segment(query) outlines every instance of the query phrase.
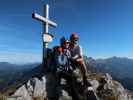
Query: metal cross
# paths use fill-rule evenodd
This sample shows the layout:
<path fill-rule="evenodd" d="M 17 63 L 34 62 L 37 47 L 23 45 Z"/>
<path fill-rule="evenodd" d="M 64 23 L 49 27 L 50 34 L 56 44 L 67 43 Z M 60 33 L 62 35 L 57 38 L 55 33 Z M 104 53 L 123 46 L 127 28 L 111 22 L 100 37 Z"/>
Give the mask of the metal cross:
<path fill-rule="evenodd" d="M 33 18 L 42 22 L 43 22 L 43 28 L 44 26 L 43 33 L 43 62 L 45 57 L 46 58 L 47 57 L 47 53 L 48 43 L 52 41 L 53 38 L 52 35 L 51 36 L 48 32 L 49 25 L 53 27 L 56 27 L 58 25 L 56 23 L 50 20 L 49 19 L 49 6 L 47 3 L 45 6 L 44 4 L 44 9 L 45 13 L 44 11 L 44 16 L 40 16 L 40 15 L 34 12 L 32 14 L 32 18 Z"/>

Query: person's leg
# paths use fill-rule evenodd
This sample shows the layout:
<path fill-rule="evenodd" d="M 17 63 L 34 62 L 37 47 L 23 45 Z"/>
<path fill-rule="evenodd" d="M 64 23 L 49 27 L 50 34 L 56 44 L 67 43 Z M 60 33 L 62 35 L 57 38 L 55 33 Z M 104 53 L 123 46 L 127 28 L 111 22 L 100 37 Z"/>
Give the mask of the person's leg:
<path fill-rule="evenodd" d="M 84 63 L 80 63 L 79 66 L 80 69 L 82 73 L 82 75 L 86 76 L 87 72 L 87 69 L 85 64 Z"/>
<path fill-rule="evenodd" d="M 87 72 L 86 65 L 83 63 L 79 63 L 78 65 L 81 71 L 82 76 L 84 84 L 85 84 L 89 83 L 87 81 Z"/>
<path fill-rule="evenodd" d="M 57 81 L 55 76 L 56 75 L 52 73 L 48 73 L 46 76 L 46 88 L 47 96 L 48 100 L 58 100 L 58 94 L 56 90 L 57 86 Z"/>
<path fill-rule="evenodd" d="M 69 75 L 61 73 L 59 75 L 60 78 L 64 78 L 67 82 L 67 85 L 70 87 L 65 90 L 68 92 L 71 97 L 72 95 L 72 100 L 82 100 L 79 98 L 81 98 L 78 92 L 78 89 L 76 88 L 79 88 L 76 83 L 76 77 L 74 77 L 74 75 L 69 74 L 71 75 Z"/>

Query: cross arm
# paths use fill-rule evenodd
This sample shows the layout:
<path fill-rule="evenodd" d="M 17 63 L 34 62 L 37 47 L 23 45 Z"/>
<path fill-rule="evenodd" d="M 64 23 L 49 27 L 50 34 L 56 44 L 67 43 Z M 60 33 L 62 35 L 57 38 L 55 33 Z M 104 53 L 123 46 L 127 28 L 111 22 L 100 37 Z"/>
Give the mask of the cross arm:
<path fill-rule="evenodd" d="M 36 19 L 42 22 L 48 23 L 50 25 L 54 27 L 57 27 L 57 24 L 54 22 L 44 17 L 39 15 L 40 14 L 34 13 L 32 13 L 32 18 Z"/>

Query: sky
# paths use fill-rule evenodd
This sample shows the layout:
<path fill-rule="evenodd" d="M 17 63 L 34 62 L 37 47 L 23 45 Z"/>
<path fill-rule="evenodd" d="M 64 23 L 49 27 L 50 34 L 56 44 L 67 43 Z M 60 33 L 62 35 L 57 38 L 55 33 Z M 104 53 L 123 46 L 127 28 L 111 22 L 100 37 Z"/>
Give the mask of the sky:
<path fill-rule="evenodd" d="M 42 39 L 41 34 L 43 30 L 42 27 L 42 23 L 33 19 L 32 19 L 31 15 L 33 11 L 37 12 L 38 14 L 43 15 L 43 4 L 50 4 L 50 11 L 49 13 L 50 19 L 58 24 L 57 28 L 50 27 L 49 30 L 50 33 L 54 34 L 54 38 L 53 42 L 49 44 L 49 48 L 51 48 L 55 45 L 59 45 L 59 40 L 61 36 L 66 36 L 68 39 L 71 33 L 72 32 L 76 32 L 80 37 L 79 44 L 82 46 L 84 54 L 89 57 L 98 58 L 106 58 L 114 56 L 123 57 L 133 58 L 133 44 L 132 46 L 133 40 L 133 0 L 0 0 L 0 62 L 24 63 L 41 62 L 42 54 Z"/>

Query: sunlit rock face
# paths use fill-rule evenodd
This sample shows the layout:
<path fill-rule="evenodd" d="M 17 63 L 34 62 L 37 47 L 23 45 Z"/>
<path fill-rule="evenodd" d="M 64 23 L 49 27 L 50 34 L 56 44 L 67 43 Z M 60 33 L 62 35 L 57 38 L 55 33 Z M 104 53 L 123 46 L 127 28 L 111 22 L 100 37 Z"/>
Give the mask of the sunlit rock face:
<path fill-rule="evenodd" d="M 17 97 L 17 100 L 34 100 L 35 99 L 40 100 L 44 100 L 46 97 L 46 86 L 45 88 L 46 84 L 46 78 L 44 77 L 42 77 L 42 80 L 40 80 L 37 78 L 33 78 L 29 80 L 26 84 L 17 89 L 15 93 L 12 95 L 14 98 L 14 100 L 16 100 Z"/>
<path fill-rule="evenodd" d="M 92 84 L 93 90 L 97 98 L 97 100 L 133 100 L 131 97 L 131 94 L 130 96 L 125 88 L 124 90 L 124 88 L 119 82 L 112 80 L 112 78 L 108 73 L 106 74 L 90 73 L 88 76 L 88 81 Z M 16 100 L 45 100 L 47 96 L 46 87 L 46 82 L 48 81 L 44 75 L 41 80 L 37 78 L 33 78 L 29 80 L 28 81 L 28 82 L 16 90 L 16 92 L 11 96 L 13 96 L 18 99 L 13 99 Z M 62 94 L 59 100 L 72 100 L 71 96 L 69 96 L 68 92 L 64 90 L 61 90 Z"/>
<path fill-rule="evenodd" d="M 101 83 L 103 82 L 100 82 L 101 85 L 104 84 L 103 86 L 104 87 L 99 90 L 97 88 L 97 92 L 96 90 L 97 93 L 97 96 L 99 100 L 133 100 L 133 98 L 130 97 L 132 96 L 128 94 L 128 93 L 120 83 L 111 79 L 113 78 L 107 73 L 106 74 L 104 77 L 105 82 Z"/>
<path fill-rule="evenodd" d="M 14 94 L 13 96 L 14 96 L 14 100 L 16 100 L 15 98 L 17 98 L 17 100 L 27 100 L 32 100 L 32 99 L 27 90 L 25 86 L 24 85 L 18 89 Z"/>

